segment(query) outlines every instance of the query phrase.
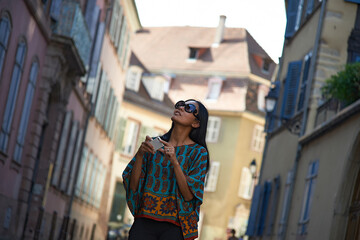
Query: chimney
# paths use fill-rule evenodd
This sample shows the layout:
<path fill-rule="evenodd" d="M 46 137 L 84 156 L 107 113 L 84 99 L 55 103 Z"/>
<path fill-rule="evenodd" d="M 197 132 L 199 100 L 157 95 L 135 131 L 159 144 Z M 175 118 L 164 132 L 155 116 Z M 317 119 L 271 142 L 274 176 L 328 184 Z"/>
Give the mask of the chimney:
<path fill-rule="evenodd" d="M 218 47 L 220 44 L 222 42 L 225 28 L 225 24 L 226 16 L 222 15 L 220 17 L 219 24 L 217 28 L 215 37 L 214 41 L 212 45 L 212 47 Z"/>

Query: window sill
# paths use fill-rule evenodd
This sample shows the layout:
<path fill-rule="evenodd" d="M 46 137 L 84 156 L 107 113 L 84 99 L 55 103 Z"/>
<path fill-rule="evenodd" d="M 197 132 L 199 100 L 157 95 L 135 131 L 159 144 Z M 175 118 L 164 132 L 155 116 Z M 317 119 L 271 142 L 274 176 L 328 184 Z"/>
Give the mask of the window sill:
<path fill-rule="evenodd" d="M 22 164 L 14 160 L 12 160 L 11 164 L 10 169 L 12 169 L 18 173 L 19 173 L 22 165 L 20 165 Z"/>

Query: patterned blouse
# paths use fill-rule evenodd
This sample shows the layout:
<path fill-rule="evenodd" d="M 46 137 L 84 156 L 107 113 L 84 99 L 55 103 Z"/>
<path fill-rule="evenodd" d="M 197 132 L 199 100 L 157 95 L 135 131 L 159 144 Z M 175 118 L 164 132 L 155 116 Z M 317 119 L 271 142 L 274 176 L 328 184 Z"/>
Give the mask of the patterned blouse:
<path fill-rule="evenodd" d="M 194 144 L 175 147 L 176 156 L 185 175 L 188 185 L 194 196 L 193 200 L 185 201 L 177 185 L 174 170 L 170 160 L 164 158 L 164 154 L 158 151 L 154 154 L 146 153 L 143 157 L 143 161 L 138 190 L 135 192 L 130 189 L 130 176 L 136 158 L 132 159 L 122 174 L 124 186 L 126 190 L 127 203 L 131 212 L 135 218 L 140 217 L 148 218 L 159 221 L 166 221 L 180 226 L 185 240 L 195 239 L 198 235 L 197 224 L 199 217 L 200 206 L 202 203 L 205 177 L 206 173 L 207 159 L 208 154 L 205 148 L 198 144 Z"/>

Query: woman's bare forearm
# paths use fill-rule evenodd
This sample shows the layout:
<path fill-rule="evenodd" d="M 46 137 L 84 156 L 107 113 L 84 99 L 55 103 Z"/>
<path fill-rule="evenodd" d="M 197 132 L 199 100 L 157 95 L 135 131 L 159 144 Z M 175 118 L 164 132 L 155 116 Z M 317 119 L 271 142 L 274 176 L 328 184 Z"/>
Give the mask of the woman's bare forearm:
<path fill-rule="evenodd" d="M 132 191 L 136 191 L 138 187 L 141 173 L 142 169 L 143 158 L 142 154 L 137 153 L 135 156 L 135 162 L 133 168 L 131 172 L 130 181 L 130 188 Z"/>

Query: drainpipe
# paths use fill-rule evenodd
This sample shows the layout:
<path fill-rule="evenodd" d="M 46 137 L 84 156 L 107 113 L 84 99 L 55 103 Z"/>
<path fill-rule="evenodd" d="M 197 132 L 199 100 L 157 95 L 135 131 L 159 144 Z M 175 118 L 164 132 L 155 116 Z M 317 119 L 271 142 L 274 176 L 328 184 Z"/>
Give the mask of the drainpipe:
<path fill-rule="evenodd" d="M 308 81 L 308 85 L 306 91 L 304 104 L 303 111 L 302 123 L 300 131 L 299 137 L 303 136 L 305 133 L 307 122 L 308 112 L 308 108 L 310 100 L 311 92 L 315 69 L 315 65 L 317 60 L 318 51 L 323 23 L 325 16 L 326 0 L 322 0 L 322 4 L 315 40 L 312 57 L 310 65 Z M 297 150 L 293 169 L 292 180 L 289 191 L 289 196 L 286 200 L 285 221 L 284 231 L 283 232 L 280 239 L 285 240 L 286 233 L 290 211 L 291 207 L 290 207 L 293 197 L 298 165 L 301 156 L 302 146 L 299 142 L 298 144 Z"/>

